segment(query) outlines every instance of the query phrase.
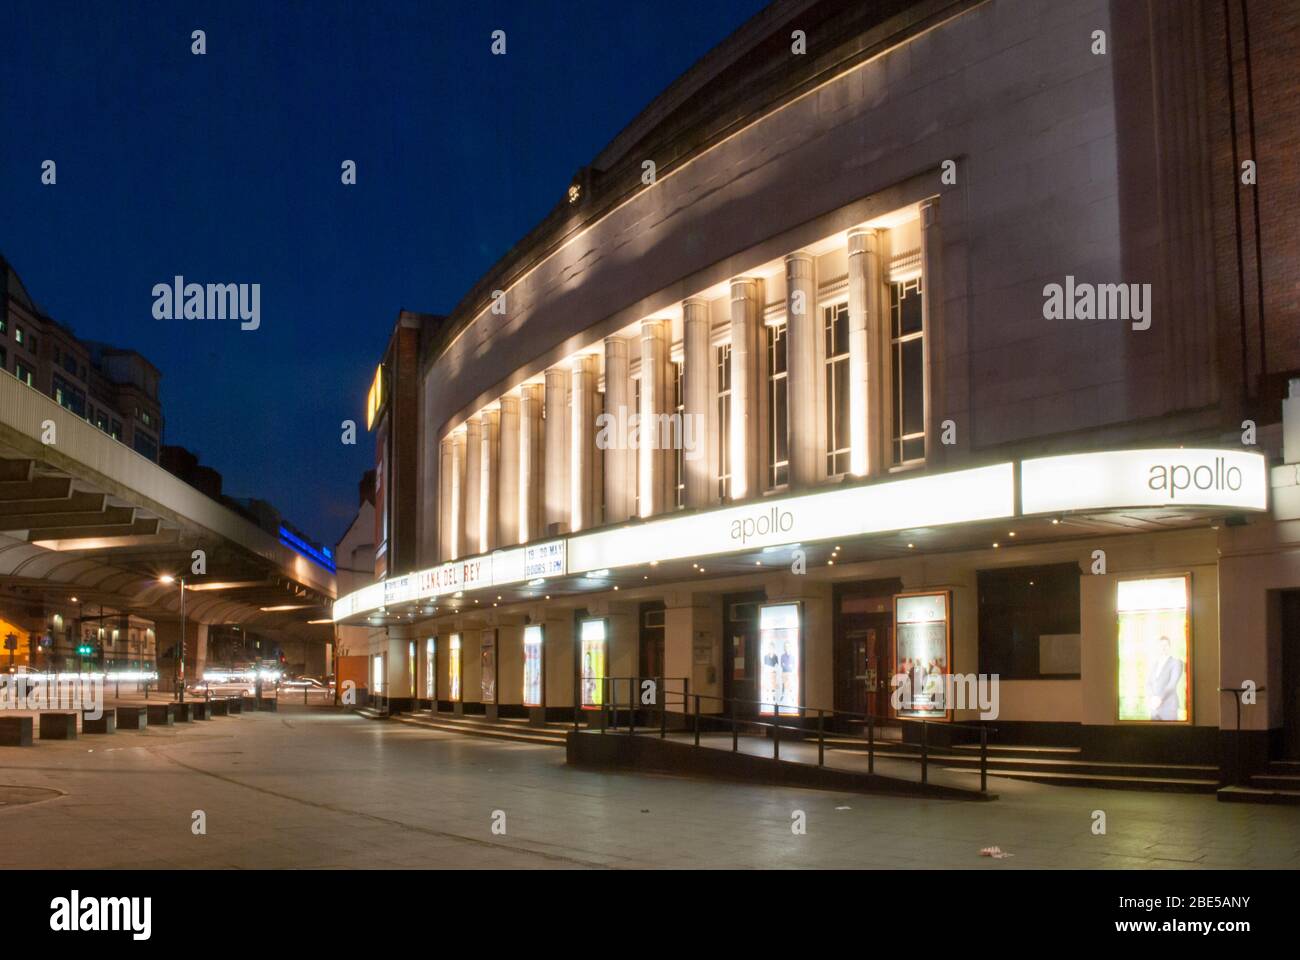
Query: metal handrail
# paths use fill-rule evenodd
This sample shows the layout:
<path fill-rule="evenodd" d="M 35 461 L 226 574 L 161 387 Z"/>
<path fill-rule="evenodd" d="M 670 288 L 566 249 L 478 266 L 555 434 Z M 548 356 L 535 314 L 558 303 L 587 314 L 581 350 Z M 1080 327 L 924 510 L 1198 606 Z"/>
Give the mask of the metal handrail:
<path fill-rule="evenodd" d="M 717 701 L 723 705 L 723 712 L 711 715 L 729 723 L 732 735 L 732 752 L 738 752 L 739 723 L 772 729 L 773 758 L 779 760 L 781 729 L 790 729 L 806 733 L 810 730 L 806 723 L 815 712 L 817 718 L 818 766 L 825 767 L 825 721 L 827 716 L 867 721 L 866 738 L 869 774 L 875 771 L 875 728 L 878 721 L 920 724 L 920 745 L 921 783 L 928 783 L 929 751 L 929 723 L 942 722 L 944 728 L 978 732 L 980 740 L 980 793 L 987 793 L 988 734 L 990 729 L 987 725 L 880 715 L 798 705 L 780 705 L 768 700 L 755 700 L 689 692 L 689 678 L 639 677 L 582 677 L 578 679 L 598 679 L 602 681 L 602 704 L 594 705 L 596 709 L 613 713 L 613 727 L 618 728 L 617 688 L 620 681 L 629 682 L 628 735 L 635 735 L 636 691 L 639 681 L 652 680 L 658 682 L 656 704 L 645 707 L 660 712 L 660 737 L 666 736 L 669 695 L 675 692 L 681 697 L 683 717 L 691 719 L 694 746 L 700 747 L 701 700 Z M 748 704 L 772 710 L 772 714 L 764 719 L 738 718 L 736 704 Z M 666 685 L 669 680 L 682 680 L 682 689 L 674 692 Z M 575 682 L 575 730 L 578 726 L 579 700 Z M 781 722 L 783 717 L 798 718 L 798 726 Z M 609 724 L 602 724 L 602 734 Z"/>

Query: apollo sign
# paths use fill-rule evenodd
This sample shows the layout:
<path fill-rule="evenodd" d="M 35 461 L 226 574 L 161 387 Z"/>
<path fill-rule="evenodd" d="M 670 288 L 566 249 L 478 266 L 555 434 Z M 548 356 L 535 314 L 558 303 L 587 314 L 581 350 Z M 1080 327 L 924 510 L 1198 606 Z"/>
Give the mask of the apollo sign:
<path fill-rule="evenodd" d="M 993 466 L 896 480 L 770 500 L 766 505 L 748 505 L 662 519 L 574 536 L 568 540 L 568 569 L 571 574 L 647 563 L 712 555 L 797 542 L 813 542 L 866 534 L 1010 517 L 1014 511 L 1014 465 L 1006 463 Z"/>
<path fill-rule="evenodd" d="M 1261 511 L 1267 509 L 1267 466 L 1261 454 L 1227 450 L 1173 448 L 1066 455 L 1023 461 L 1021 465 L 1021 508 L 1025 515 L 1084 510 L 1177 506 L 1188 506 Z"/>

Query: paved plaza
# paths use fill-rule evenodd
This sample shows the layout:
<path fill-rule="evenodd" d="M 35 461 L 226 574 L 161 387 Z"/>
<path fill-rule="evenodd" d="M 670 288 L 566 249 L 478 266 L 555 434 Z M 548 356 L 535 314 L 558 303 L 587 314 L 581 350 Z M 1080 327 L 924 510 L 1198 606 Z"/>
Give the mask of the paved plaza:
<path fill-rule="evenodd" d="M 1300 808 L 1217 803 L 1214 796 L 1091 790 L 995 780 L 989 786 L 1001 799 L 988 803 L 897 798 L 569 768 L 559 748 L 486 741 L 343 713 L 285 705 L 269 713 L 0 750 L 0 868 L 570 868 L 787 868 L 1215 868 L 1300 867 Z M 1092 834 L 1095 810 L 1106 813 L 1106 835 Z M 979 856 L 990 845 L 1012 855 L 1004 860 Z M 192 832 L 195 811 L 204 812 L 206 835 Z M 806 816 L 806 833 L 792 831 L 796 810 Z"/>

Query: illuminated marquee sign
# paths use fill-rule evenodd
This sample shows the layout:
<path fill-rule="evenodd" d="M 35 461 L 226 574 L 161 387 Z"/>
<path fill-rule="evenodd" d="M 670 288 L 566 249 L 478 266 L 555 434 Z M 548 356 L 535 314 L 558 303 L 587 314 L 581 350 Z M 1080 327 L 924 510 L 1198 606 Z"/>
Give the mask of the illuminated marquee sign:
<path fill-rule="evenodd" d="M 384 390 L 383 369 L 382 364 L 376 367 L 375 375 L 367 396 L 367 431 L 372 429 L 384 402 Z"/>
<path fill-rule="evenodd" d="M 540 577 L 563 576 L 566 572 L 566 545 L 563 539 L 536 544 L 531 544 L 525 547 L 525 555 L 523 579 L 531 580 Z"/>
<path fill-rule="evenodd" d="M 1010 517 L 1014 511 L 1013 465 L 1005 464 L 778 499 L 771 502 L 724 509 L 576 536 L 568 540 L 568 569 L 573 573 L 729 552 L 799 542 L 809 542 L 911 528 Z"/>
<path fill-rule="evenodd" d="M 1021 463 L 1021 502 L 1024 515 L 1075 510 L 1178 506 L 1202 506 L 1249 510 L 1267 509 L 1267 468 L 1263 455 L 1241 451 L 1173 448 L 1167 449 L 1102 452 L 1027 460 Z"/>

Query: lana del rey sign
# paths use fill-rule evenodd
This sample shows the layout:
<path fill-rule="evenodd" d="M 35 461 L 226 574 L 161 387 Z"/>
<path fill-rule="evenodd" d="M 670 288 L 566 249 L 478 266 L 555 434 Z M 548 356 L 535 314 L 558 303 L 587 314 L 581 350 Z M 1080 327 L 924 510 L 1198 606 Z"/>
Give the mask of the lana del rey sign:
<path fill-rule="evenodd" d="M 1021 463 L 1021 512 L 1026 515 L 1077 510 L 1135 507 L 1194 506 L 1249 510 L 1267 510 L 1267 467 L 1263 455 L 1236 450 L 1172 448 L 1162 449 L 1098 452 L 1027 460 Z"/>

